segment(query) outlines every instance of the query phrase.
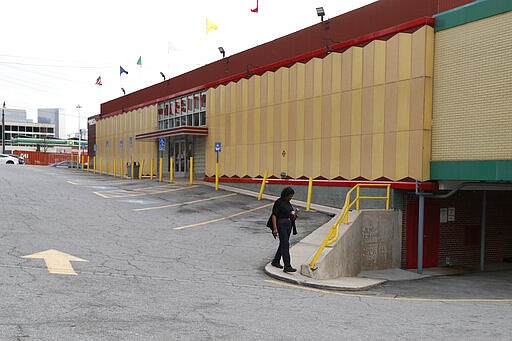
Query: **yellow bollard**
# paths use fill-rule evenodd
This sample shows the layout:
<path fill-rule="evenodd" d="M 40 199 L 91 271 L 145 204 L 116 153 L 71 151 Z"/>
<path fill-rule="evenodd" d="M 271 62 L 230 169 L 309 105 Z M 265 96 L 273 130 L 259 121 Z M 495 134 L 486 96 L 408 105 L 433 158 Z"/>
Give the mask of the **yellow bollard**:
<path fill-rule="evenodd" d="M 215 189 L 218 190 L 219 188 L 219 165 L 220 164 L 216 163 L 215 172 Z"/>
<path fill-rule="evenodd" d="M 154 179 L 153 178 L 154 166 L 154 159 L 152 158 L 150 162 L 150 180 Z"/>
<path fill-rule="evenodd" d="M 100 157 L 100 165 L 99 174 L 103 174 L 103 170 L 102 165 L 103 167 L 102 163 L 102 159 Z"/>
<path fill-rule="evenodd" d="M 310 211 L 311 204 L 312 190 L 312 186 L 313 182 L 311 177 L 309 178 L 308 191 L 307 198 L 306 211 Z"/>
<path fill-rule="evenodd" d="M 118 160 L 114 159 L 113 164 L 113 173 L 114 179 L 117 175 L 116 173 L 117 169 L 117 163 L 116 161 Z"/>
<path fill-rule="evenodd" d="M 173 183 L 174 173 L 174 161 L 172 157 L 170 159 L 170 170 L 169 179 L 170 183 Z"/>
<path fill-rule="evenodd" d="M 193 183 L 193 157 L 190 157 L 190 167 L 189 171 L 190 175 L 190 185 L 194 184 Z"/>
<path fill-rule="evenodd" d="M 87 156 L 87 172 L 90 172 L 90 156 Z"/>
<path fill-rule="evenodd" d="M 93 168 L 94 166 L 93 171 L 94 169 L 94 174 L 96 174 L 96 156 L 94 156 L 93 159 L 93 164 L 94 162 Z"/>
<path fill-rule="evenodd" d="M 268 175 L 268 170 L 266 170 L 264 174 L 264 177 L 262 181 L 260 191 L 258 196 L 258 200 L 261 200 L 264 190 L 266 182 Z"/>
<path fill-rule="evenodd" d="M 135 161 L 131 160 L 131 179 L 134 179 L 134 162 Z"/>
<path fill-rule="evenodd" d="M 109 175 L 109 161 L 107 157 L 106 164 L 106 175 Z"/>
<path fill-rule="evenodd" d="M 160 158 L 159 171 L 159 181 L 162 182 L 163 176 L 162 171 L 163 173 L 163 158 Z"/>
<path fill-rule="evenodd" d="M 124 178 L 124 161 L 125 160 L 121 159 L 121 166 L 120 177 L 123 178 Z"/>
<path fill-rule="evenodd" d="M 139 180 L 142 180 L 142 176 L 143 172 L 144 164 L 145 163 L 143 159 L 140 164 L 139 175 Z"/>

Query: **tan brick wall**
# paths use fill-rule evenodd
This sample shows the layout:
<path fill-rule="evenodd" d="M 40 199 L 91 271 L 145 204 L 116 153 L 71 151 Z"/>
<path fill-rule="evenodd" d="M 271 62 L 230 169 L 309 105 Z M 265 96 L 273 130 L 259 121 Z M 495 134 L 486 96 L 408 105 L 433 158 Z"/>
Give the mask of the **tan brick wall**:
<path fill-rule="evenodd" d="M 512 159 L 512 11 L 492 17 L 438 32 L 435 36 L 435 45 L 433 99 L 432 161 L 465 160 L 485 160 Z"/>

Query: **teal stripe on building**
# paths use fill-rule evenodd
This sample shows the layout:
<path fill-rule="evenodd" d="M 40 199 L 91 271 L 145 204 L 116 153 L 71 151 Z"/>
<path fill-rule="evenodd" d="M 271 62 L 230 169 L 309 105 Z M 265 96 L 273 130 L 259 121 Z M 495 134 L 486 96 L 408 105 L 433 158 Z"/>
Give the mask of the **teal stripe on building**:
<path fill-rule="evenodd" d="M 492 160 L 488 161 L 431 161 L 431 180 L 461 180 L 484 181 L 512 181 L 512 160 Z"/>
<path fill-rule="evenodd" d="M 436 32 L 479 20 L 510 11 L 512 11 L 512 0 L 480 0 L 469 4 L 435 15 L 435 30 Z"/>

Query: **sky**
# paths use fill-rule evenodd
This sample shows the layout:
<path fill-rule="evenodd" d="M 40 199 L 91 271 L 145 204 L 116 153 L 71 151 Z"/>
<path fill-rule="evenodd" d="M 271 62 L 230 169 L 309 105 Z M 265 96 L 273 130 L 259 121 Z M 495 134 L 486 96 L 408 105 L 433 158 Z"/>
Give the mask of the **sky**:
<path fill-rule="evenodd" d="M 375 0 L 258 0 L 258 14 L 250 11 L 256 7 L 257 0 L 149 0 L 141 1 L 97 0 L 18 0 L 14 1 L 2 1 L 0 5 L 2 33 L 0 43 L 0 103 L 5 102 L 7 108 L 27 110 L 27 118 L 37 121 L 37 108 L 63 108 L 65 115 L 66 134 L 76 134 L 79 128 L 86 128 L 87 118 L 100 113 L 100 104 L 122 96 L 122 87 L 127 94 L 163 81 L 160 71 L 168 78 L 176 76 L 223 58 L 217 47 L 221 46 L 225 49 L 226 57 L 313 25 L 321 21 L 316 12 L 316 7 L 324 7 L 326 20 L 373 2 Z M 206 19 L 214 23 L 219 28 L 206 34 Z M 120 76 L 120 65 L 129 73 Z M 102 86 L 96 85 L 97 77 L 101 77 Z M 136 65 L 140 56 L 142 66 Z"/>

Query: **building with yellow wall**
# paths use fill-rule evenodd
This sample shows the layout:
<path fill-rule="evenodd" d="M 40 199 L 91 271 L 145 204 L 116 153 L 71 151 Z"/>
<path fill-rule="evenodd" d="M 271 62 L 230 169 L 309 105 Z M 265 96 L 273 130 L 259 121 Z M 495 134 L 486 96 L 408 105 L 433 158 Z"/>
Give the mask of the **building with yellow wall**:
<path fill-rule="evenodd" d="M 113 160 L 144 162 L 143 175 L 149 175 L 151 159 L 156 166 L 162 159 L 164 172 L 185 178 L 190 175 L 190 157 L 194 159 L 193 178 L 212 182 L 218 162 L 221 181 L 248 187 L 260 182 L 266 171 L 274 184 L 302 186 L 305 179 L 314 179 L 317 203 L 335 206 L 352 185 L 362 182 L 390 183 L 393 189 L 392 208 L 402 212 L 402 266 L 409 269 L 418 266 L 418 250 L 423 249 L 423 266 L 452 264 L 471 265 L 498 262 L 512 255 L 512 216 L 505 205 L 512 200 L 512 110 L 510 47 L 512 43 L 512 3 L 504 0 L 456 0 L 444 2 L 419 0 L 416 7 L 405 0 L 382 0 L 359 9 L 221 60 L 155 85 L 102 104 L 101 114 L 93 118 L 94 126 L 89 126 L 89 152 L 113 168 Z M 420 220 L 425 230 L 419 233 Z"/>

